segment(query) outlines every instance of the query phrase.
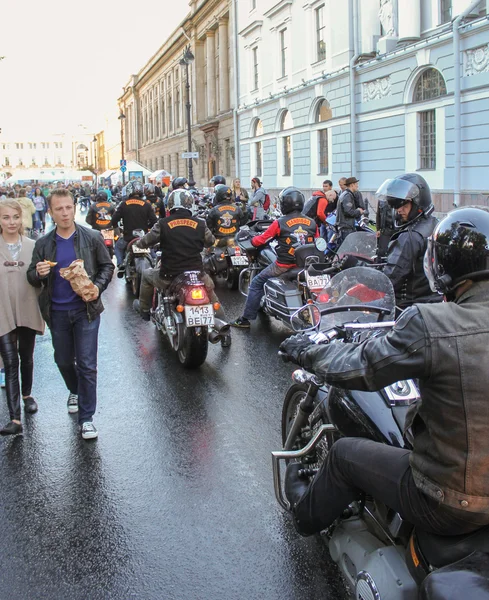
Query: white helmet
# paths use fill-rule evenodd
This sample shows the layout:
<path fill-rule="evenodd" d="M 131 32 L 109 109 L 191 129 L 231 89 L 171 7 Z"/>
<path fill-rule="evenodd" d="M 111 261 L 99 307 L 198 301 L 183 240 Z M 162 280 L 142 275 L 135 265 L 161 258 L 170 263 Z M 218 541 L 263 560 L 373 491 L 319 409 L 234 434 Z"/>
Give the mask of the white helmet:
<path fill-rule="evenodd" d="M 188 190 L 182 189 L 178 189 L 171 192 L 168 201 L 168 208 L 170 212 L 180 209 L 184 209 L 190 211 L 193 215 L 194 209 L 194 197 Z"/>

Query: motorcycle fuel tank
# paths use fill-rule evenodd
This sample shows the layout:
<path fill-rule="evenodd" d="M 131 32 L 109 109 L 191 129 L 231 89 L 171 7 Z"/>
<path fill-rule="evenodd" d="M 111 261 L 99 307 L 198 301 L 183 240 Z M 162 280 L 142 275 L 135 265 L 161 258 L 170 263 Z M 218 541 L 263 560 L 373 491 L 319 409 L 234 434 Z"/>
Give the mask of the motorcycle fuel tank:
<path fill-rule="evenodd" d="M 406 447 L 402 432 L 395 418 L 391 409 L 386 403 L 380 392 L 354 391 L 333 388 L 329 398 L 328 411 L 331 421 L 344 437 L 360 437 L 402 448 Z"/>

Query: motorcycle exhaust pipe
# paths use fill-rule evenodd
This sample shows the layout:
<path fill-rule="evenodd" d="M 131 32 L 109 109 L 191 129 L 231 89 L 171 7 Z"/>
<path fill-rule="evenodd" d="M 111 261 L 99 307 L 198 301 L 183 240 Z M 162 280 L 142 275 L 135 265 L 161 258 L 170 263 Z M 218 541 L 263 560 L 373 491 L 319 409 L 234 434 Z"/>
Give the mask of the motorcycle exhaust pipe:
<path fill-rule="evenodd" d="M 230 330 L 230 325 L 220 319 L 216 318 L 214 320 L 214 328 L 209 331 L 208 335 L 209 343 L 216 344 L 223 339 Z"/>
<path fill-rule="evenodd" d="M 125 274 L 125 270 L 117 270 L 117 276 L 118 278 L 123 279 Z"/>

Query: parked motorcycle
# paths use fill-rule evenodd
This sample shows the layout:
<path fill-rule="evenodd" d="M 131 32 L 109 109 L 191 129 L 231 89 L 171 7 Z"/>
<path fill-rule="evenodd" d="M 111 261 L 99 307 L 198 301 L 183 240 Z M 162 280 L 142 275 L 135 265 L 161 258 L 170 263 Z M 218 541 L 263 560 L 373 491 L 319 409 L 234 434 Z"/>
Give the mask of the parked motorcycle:
<path fill-rule="evenodd" d="M 246 253 L 242 252 L 241 247 L 231 238 L 226 246 L 216 246 L 208 249 L 204 254 L 203 258 L 204 270 L 212 277 L 225 279 L 228 288 L 232 290 L 238 290 L 240 273 L 249 266 L 249 260 Z"/>
<path fill-rule="evenodd" d="M 110 227 L 109 228 L 100 230 L 101 233 L 104 240 L 104 243 L 108 250 L 111 258 L 112 259 L 114 255 L 114 247 L 116 239 L 114 228 Z"/>
<path fill-rule="evenodd" d="M 126 284 L 130 285 L 132 292 L 136 298 L 138 298 L 140 289 L 142 274 L 145 269 L 153 267 L 153 260 L 150 248 L 143 249 L 135 246 L 135 242 L 144 237 L 145 233 L 142 229 L 132 231 L 134 238 L 128 244 L 124 260 L 124 269 L 118 270 L 117 276 L 120 278 L 126 277 Z"/>
<path fill-rule="evenodd" d="M 151 320 L 160 332 L 166 335 L 181 364 L 188 368 L 197 368 L 205 362 L 208 350 L 208 342 L 217 343 L 229 332 L 230 326 L 219 319 L 214 314 L 220 307 L 218 303 L 211 303 L 199 271 L 188 271 L 174 278 L 166 293 L 159 289 L 155 289 L 153 299 L 153 305 L 150 312 Z"/>
<path fill-rule="evenodd" d="M 396 512 L 372 498 L 366 497 L 349 505 L 343 514 L 326 532 L 331 557 L 337 562 L 356 599 L 398 600 L 435 599 L 448 598 L 440 592 L 452 572 L 454 579 L 485 595 L 469 594 L 467 598 L 487 598 L 488 578 L 489 527 L 468 535 L 450 537 L 432 535 L 415 529 Z M 376 392 L 351 391 L 329 386 L 313 373 L 298 368 L 293 375 L 293 383 L 286 394 L 282 415 L 282 451 L 272 452 L 275 493 L 278 501 L 284 509 L 291 510 L 284 493 L 281 468 L 282 462 L 299 461 L 303 466 L 303 476 L 312 476 L 325 459 L 329 449 L 341 437 L 361 437 L 402 448 L 411 448 L 403 435 L 406 414 L 410 405 L 419 400 L 418 389 L 412 380 L 400 381 Z M 377 336 L 393 325 L 395 298 L 392 284 L 384 274 L 372 268 L 354 267 L 335 275 L 320 295 L 318 306 L 321 314 L 320 330 L 311 335 L 311 341 L 318 344 L 327 343 L 360 342 L 370 337 Z"/>

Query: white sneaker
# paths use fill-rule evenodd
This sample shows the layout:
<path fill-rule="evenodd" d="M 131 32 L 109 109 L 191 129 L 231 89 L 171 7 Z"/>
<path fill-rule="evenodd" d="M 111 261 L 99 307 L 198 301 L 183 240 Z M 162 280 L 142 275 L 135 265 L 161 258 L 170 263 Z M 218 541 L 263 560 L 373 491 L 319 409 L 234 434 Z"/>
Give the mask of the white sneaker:
<path fill-rule="evenodd" d="M 77 413 L 78 411 L 78 395 L 70 393 L 67 401 L 68 413 L 73 414 Z"/>
<path fill-rule="evenodd" d="M 98 437 L 98 433 L 92 422 L 87 421 L 82 424 L 80 428 L 81 430 L 81 435 L 84 440 L 94 439 Z"/>

